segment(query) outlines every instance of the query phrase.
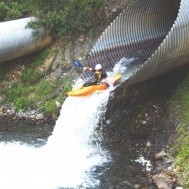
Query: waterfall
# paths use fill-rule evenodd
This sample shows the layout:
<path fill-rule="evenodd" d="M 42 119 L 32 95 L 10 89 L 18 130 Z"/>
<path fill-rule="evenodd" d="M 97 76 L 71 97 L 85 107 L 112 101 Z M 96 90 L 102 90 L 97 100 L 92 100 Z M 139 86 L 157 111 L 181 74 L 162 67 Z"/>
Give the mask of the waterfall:
<path fill-rule="evenodd" d="M 95 130 L 106 109 L 106 106 L 110 95 L 110 91 L 114 90 L 114 87 L 109 87 L 109 89 L 94 94 L 86 97 L 68 97 L 62 106 L 59 118 L 58 118 L 53 132 L 44 146 L 37 148 L 34 146 L 30 146 L 14 142 L 6 143 L 0 143 L 0 153 L 1 151 L 0 160 L 0 188 L 5 189 L 64 189 L 89 188 L 97 188 L 99 181 L 90 174 L 90 170 L 96 166 L 99 166 L 108 161 L 108 153 L 100 147 L 99 142 L 102 139 L 96 135 Z M 126 59 L 123 59 L 115 66 L 114 73 L 122 73 L 126 73 L 128 64 L 124 67 Z M 108 73 L 109 76 L 113 73 Z M 125 79 L 127 78 L 123 75 Z"/>
<path fill-rule="evenodd" d="M 88 177 L 87 179 L 87 173 L 93 166 L 102 164 L 103 162 L 107 161 L 105 152 L 100 147 L 93 144 L 94 132 L 95 127 L 96 127 L 100 117 L 104 111 L 109 97 L 109 91 L 103 91 L 103 93 L 93 95 L 89 97 L 76 98 L 72 97 L 68 97 L 63 104 L 60 115 L 57 121 L 53 132 L 44 146 L 37 148 L 31 146 L 23 145 L 14 142 L 10 143 L 0 143 L 0 149 L 1 153 L 0 158 L 0 188 L 7 189 L 15 188 L 16 189 L 45 189 L 68 188 L 76 188 L 81 185 L 85 188 L 85 187 L 98 184 L 98 180 L 92 183 Z"/>

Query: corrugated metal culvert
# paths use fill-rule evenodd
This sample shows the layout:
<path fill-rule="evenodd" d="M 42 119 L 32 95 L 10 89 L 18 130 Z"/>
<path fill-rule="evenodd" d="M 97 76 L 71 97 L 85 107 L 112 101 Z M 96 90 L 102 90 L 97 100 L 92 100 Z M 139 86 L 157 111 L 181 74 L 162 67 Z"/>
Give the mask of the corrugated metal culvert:
<path fill-rule="evenodd" d="M 127 59 L 134 60 L 129 63 L 137 68 L 135 72 L 130 76 L 127 82 L 129 84 L 134 84 L 165 73 L 176 67 L 189 62 L 189 0 L 138 0 L 122 12 L 108 27 L 99 38 L 94 46 L 91 50 L 89 55 L 87 58 L 87 63 L 89 66 L 93 66 L 97 63 L 101 63 L 107 71 L 111 70 L 118 61 L 124 57 Z"/>

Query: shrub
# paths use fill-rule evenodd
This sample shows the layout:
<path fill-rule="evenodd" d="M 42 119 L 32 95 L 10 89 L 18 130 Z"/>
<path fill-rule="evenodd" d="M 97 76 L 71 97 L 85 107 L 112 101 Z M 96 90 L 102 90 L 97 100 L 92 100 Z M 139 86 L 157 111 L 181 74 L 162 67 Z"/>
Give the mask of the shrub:
<path fill-rule="evenodd" d="M 5 21 L 17 19 L 30 15 L 32 11 L 31 12 L 31 7 L 29 3 L 27 1 L 21 0 L 14 1 L 8 0 L 10 1 L 1 1 L 0 4 L 0 21 Z"/>
<path fill-rule="evenodd" d="M 105 12 L 106 11 L 103 11 L 107 5 L 108 0 L 82 0 L 84 1 L 78 0 L 69 0 L 71 1 L 63 0 L 57 0 L 53 1 L 39 0 L 35 6 L 37 9 L 38 7 L 38 11 L 34 11 L 35 16 L 39 18 L 39 20 L 31 24 L 34 28 L 37 27 L 41 27 L 41 26 L 45 27 L 45 31 L 56 37 L 60 37 L 71 36 L 75 35 L 76 33 L 88 31 L 92 26 L 96 25 L 100 25 L 100 19 L 106 17 Z"/>
<path fill-rule="evenodd" d="M 33 14 L 39 20 L 29 25 L 36 28 L 43 26 L 47 34 L 50 34 L 55 37 L 65 37 L 69 36 L 73 38 L 73 36 L 80 32 L 85 32 L 98 25 L 103 24 L 102 19 L 106 20 L 108 16 L 106 13 L 106 9 L 108 4 L 108 0 L 47 0 L 37 0 L 39 1 L 33 0 L 11 0 L 7 1 L 3 0 L 0 3 L 0 21 L 16 19 L 28 16 Z"/>

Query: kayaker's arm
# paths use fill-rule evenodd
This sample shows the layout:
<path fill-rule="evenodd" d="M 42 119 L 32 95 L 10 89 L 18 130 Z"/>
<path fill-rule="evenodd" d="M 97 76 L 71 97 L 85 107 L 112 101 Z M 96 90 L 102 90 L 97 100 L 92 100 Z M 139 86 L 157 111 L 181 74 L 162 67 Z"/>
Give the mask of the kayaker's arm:
<path fill-rule="evenodd" d="M 83 70 L 86 71 L 87 70 L 95 72 L 94 71 L 96 70 L 89 67 L 84 67 Z"/>

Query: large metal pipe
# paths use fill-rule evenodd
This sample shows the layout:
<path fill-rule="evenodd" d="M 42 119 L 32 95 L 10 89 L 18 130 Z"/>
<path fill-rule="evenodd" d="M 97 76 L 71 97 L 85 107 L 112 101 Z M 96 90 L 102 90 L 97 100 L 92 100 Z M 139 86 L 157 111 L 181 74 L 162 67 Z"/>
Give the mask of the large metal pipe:
<path fill-rule="evenodd" d="M 5 22 L 1 22 L 0 25 L 0 64 L 6 61 L 14 59 L 24 55 L 30 54 L 38 51 L 49 45 L 51 41 L 51 37 L 45 37 L 42 29 L 37 31 L 38 35 L 33 35 L 36 31 L 32 29 L 27 27 L 28 23 L 35 19 L 32 17 L 28 17 L 30 18 L 24 18 L 22 19 Z"/>
<path fill-rule="evenodd" d="M 189 62 L 189 0 L 140 0 L 136 1 L 122 12 L 108 27 L 99 38 L 91 50 L 87 60 L 88 64 L 91 65 L 95 63 L 102 63 L 107 70 L 113 67 L 118 61 L 124 57 L 127 59 L 134 60 L 126 70 L 136 68 L 133 73 L 129 75 L 127 83 L 130 85 L 161 75 L 181 65 Z"/>

